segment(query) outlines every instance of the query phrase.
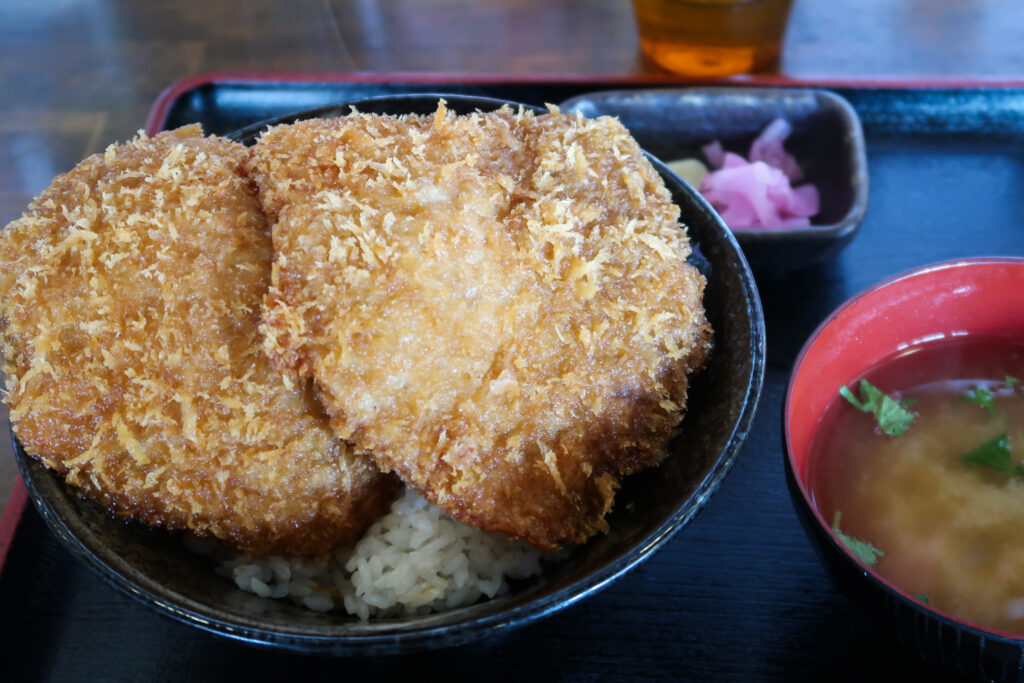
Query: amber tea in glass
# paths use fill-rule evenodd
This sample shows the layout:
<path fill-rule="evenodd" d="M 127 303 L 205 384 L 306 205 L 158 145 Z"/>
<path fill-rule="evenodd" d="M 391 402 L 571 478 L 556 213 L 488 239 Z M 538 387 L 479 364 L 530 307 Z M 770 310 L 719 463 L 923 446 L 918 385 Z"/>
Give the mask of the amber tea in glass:
<path fill-rule="evenodd" d="M 705 76 L 719 76 L 763 70 L 775 64 L 779 56 L 793 0 L 633 0 L 641 45 L 646 59 L 662 69 L 681 74 Z"/>

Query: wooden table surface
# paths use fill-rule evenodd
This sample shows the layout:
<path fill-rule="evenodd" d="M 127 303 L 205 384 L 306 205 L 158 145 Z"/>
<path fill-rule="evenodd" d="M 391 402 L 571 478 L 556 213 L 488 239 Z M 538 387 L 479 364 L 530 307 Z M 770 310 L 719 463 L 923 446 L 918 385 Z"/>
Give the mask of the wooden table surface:
<path fill-rule="evenodd" d="M 0 121 L 0 226 L 14 219 L 54 177 L 111 142 L 127 140 L 144 125 L 148 111 L 160 92 L 177 81 L 209 72 L 387 73 L 391 72 L 636 75 L 648 72 L 639 53 L 629 0 L 360 0 L 216 2 L 212 0 L 52 2 L 5 0 L 0 5 L 0 90 L 5 108 Z M 880 80 L 915 82 L 980 80 L 997 82 L 1024 80 L 1024 12 L 1018 0 L 796 0 L 778 75 L 786 77 L 835 81 Z M 0 506 L 7 499 L 17 474 L 9 444 L 0 438 Z"/>

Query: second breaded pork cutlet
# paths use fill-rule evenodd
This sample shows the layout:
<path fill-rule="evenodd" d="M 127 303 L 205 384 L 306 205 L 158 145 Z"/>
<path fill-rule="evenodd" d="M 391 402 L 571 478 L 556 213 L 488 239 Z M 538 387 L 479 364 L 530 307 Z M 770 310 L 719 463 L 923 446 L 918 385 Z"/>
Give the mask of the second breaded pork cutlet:
<path fill-rule="evenodd" d="M 250 170 L 273 225 L 275 260 L 264 312 L 267 353 L 277 367 L 298 377 L 314 377 L 337 434 L 393 471 L 455 518 L 483 529 L 501 531 L 546 550 L 583 541 L 601 530 L 622 476 L 660 463 L 685 407 L 689 373 L 702 366 L 712 339 L 702 306 L 703 276 L 686 261 L 691 248 L 667 188 L 627 131 L 615 119 L 512 110 L 456 116 L 441 103 L 434 115 L 395 117 L 355 113 L 333 120 L 309 120 L 268 129 L 253 149 Z"/>

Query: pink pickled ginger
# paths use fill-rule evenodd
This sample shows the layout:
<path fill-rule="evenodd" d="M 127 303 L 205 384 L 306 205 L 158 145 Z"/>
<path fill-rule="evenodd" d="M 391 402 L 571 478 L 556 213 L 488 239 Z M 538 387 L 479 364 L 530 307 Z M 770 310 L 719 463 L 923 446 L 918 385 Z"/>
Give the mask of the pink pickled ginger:
<path fill-rule="evenodd" d="M 785 119 L 777 118 L 769 124 L 759 136 L 755 139 L 750 148 L 749 157 L 750 162 L 763 161 L 769 165 L 781 170 L 793 184 L 803 179 L 803 171 L 793 156 L 784 150 L 783 143 L 792 131 L 792 127 Z"/>
<path fill-rule="evenodd" d="M 704 178 L 700 190 L 730 228 L 779 228 L 802 227 L 810 225 L 809 218 L 819 212 L 820 202 L 818 191 L 813 185 L 807 184 L 794 188 L 791 183 L 803 178 L 803 171 L 797 162 L 782 146 L 791 131 L 791 125 L 783 119 L 775 119 L 751 145 L 749 161 L 738 154 L 724 151 L 718 140 L 701 149 L 714 169 Z"/>

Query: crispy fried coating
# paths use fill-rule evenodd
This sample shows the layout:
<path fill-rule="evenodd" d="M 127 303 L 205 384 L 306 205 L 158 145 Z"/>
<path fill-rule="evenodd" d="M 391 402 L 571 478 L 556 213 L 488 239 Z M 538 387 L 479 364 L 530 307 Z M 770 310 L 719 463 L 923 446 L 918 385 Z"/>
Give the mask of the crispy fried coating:
<path fill-rule="evenodd" d="M 712 341 L 702 306 L 703 276 L 685 261 L 691 250 L 670 194 L 631 136 L 615 119 L 512 111 L 455 116 L 441 104 L 434 116 L 391 117 L 356 114 L 333 120 L 310 120 L 269 129 L 253 149 L 250 171 L 273 225 L 275 257 L 272 284 L 264 304 L 265 350 L 278 368 L 316 381 L 336 432 L 420 491 L 453 517 L 483 529 L 501 531 L 548 551 L 601 532 L 621 477 L 661 462 L 685 405 L 688 373 L 702 366 Z"/>
<path fill-rule="evenodd" d="M 307 382 L 294 383 L 272 369 L 262 352 L 258 328 L 261 302 L 270 280 L 271 239 L 252 184 L 240 171 L 248 150 L 227 140 L 202 137 L 198 125 L 108 148 L 60 177 L 33 202 L 25 214 L 0 233 L 0 331 L 8 402 L 14 429 L 25 449 L 111 511 L 151 524 L 218 537 L 251 554 L 281 553 L 323 554 L 360 534 L 388 505 L 397 483 L 379 472 L 368 457 L 354 455 L 333 433 Z"/>

